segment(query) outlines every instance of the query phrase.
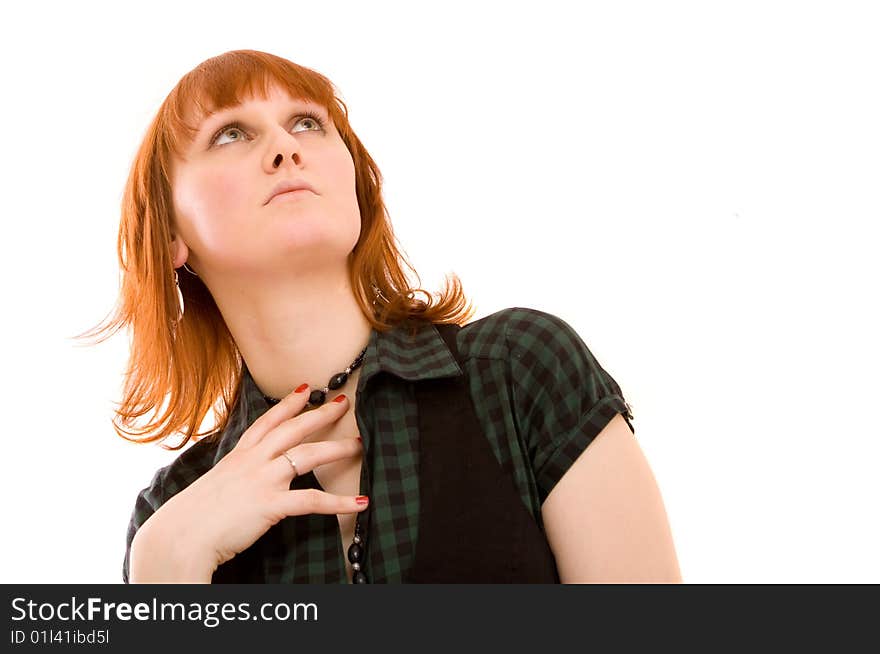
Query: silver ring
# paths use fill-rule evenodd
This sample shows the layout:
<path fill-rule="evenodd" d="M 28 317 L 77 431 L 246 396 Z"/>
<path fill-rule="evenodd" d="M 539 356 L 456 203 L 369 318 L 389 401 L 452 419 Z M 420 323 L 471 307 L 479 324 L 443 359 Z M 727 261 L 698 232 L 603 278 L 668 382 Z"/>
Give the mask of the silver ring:
<path fill-rule="evenodd" d="M 286 451 L 282 453 L 283 455 L 288 461 L 293 468 L 295 477 L 298 476 L 297 466 L 296 465 L 287 452 Z"/>

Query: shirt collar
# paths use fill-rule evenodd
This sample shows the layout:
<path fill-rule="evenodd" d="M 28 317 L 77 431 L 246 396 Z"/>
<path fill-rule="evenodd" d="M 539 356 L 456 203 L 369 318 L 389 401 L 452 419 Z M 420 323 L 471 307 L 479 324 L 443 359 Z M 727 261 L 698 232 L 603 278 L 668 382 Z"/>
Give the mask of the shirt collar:
<path fill-rule="evenodd" d="M 382 371 L 409 381 L 460 376 L 464 373 L 434 324 L 423 324 L 415 334 L 411 334 L 411 323 L 407 321 L 383 332 L 372 329 L 363 361 L 357 389 L 358 394 L 364 394 L 371 380 Z M 215 458 L 215 464 L 235 446 L 243 432 L 261 415 L 269 408 L 247 367 L 243 361 L 238 405 L 234 407 L 226 428 L 221 435 Z"/>

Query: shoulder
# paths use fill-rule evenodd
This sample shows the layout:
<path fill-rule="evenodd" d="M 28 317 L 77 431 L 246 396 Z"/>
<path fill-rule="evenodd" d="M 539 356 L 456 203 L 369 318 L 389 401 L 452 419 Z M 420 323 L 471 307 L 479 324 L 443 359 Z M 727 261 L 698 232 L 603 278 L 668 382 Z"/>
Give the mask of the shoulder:
<path fill-rule="evenodd" d="M 521 398 L 520 409 L 527 413 L 539 415 L 558 414 L 568 408 L 571 417 L 582 416 L 584 411 L 595 408 L 602 402 L 609 402 L 629 420 L 633 417 L 618 383 L 605 369 L 579 332 L 563 318 L 547 312 L 530 308 L 516 307 L 504 311 L 505 334 L 509 352 L 512 380 L 516 394 Z"/>
<path fill-rule="evenodd" d="M 466 357 L 508 359 L 512 356 L 522 358 L 539 352 L 549 343 L 560 340 L 570 342 L 576 334 L 569 324 L 559 317 L 538 309 L 526 307 L 509 307 L 498 311 L 463 326 L 457 337 L 457 346 Z"/>
<path fill-rule="evenodd" d="M 542 502 L 580 454 L 617 413 L 622 413 L 633 433 L 631 411 L 616 380 L 605 370 L 580 334 L 566 320 L 549 312 L 527 307 L 511 307 L 497 312 L 464 327 L 459 334 L 459 346 L 469 357 L 504 359 L 506 392 L 515 425 L 530 461 Z M 494 389 L 499 384 L 493 379 Z"/>
<path fill-rule="evenodd" d="M 555 367 L 557 363 L 577 358 L 589 365 L 597 363 L 580 335 L 567 321 L 552 313 L 529 307 L 508 307 L 463 326 L 457 338 L 457 344 L 461 352 L 468 358 L 494 358 L 507 360 L 525 366 Z"/>
<path fill-rule="evenodd" d="M 550 428 L 550 423 L 555 422 L 554 429 L 564 429 L 594 411 L 613 418 L 614 412 L 623 413 L 632 431 L 632 412 L 617 382 L 605 369 L 577 330 L 563 318 L 548 312 L 528 307 L 509 307 L 461 327 L 456 342 L 463 359 L 492 359 L 502 362 L 506 370 L 506 381 L 517 420 L 524 426 Z"/>
<path fill-rule="evenodd" d="M 211 468 L 214 462 L 214 454 L 217 448 L 216 441 L 206 437 L 198 441 L 184 450 L 169 464 L 158 469 L 154 474 L 148 486 L 140 491 L 135 512 L 135 522 L 144 522 L 136 519 L 139 511 L 151 514 L 175 494 L 183 490 Z"/>
<path fill-rule="evenodd" d="M 122 576 L 124 583 L 129 583 L 129 562 L 131 546 L 136 533 L 140 528 L 165 502 L 197 479 L 213 465 L 214 456 L 217 446 L 214 440 L 206 437 L 190 446 L 179 454 L 175 460 L 155 472 L 149 485 L 139 492 L 127 527 L 125 556 L 123 561 Z"/>

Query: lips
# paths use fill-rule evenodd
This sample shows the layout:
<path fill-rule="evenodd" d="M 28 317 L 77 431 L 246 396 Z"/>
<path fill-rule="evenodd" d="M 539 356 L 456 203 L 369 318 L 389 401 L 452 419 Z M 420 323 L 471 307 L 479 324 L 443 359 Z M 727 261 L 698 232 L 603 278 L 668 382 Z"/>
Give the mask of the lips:
<path fill-rule="evenodd" d="M 288 196 L 295 193 L 300 193 L 304 192 L 311 193 L 308 189 L 294 189 L 296 190 L 287 191 L 274 195 L 270 201 L 270 202 L 276 198 L 281 197 Z"/>
<path fill-rule="evenodd" d="M 299 190 L 306 190 L 315 193 L 315 191 L 309 183 L 301 179 L 297 179 L 293 180 L 285 180 L 276 185 L 264 204 L 268 204 L 272 199 L 278 195 Z"/>

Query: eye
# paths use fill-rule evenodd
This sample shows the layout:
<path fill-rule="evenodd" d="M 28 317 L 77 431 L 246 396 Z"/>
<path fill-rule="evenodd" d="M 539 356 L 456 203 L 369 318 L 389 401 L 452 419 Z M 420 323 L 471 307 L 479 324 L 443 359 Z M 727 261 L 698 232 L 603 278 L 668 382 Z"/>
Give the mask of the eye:
<path fill-rule="evenodd" d="M 235 121 L 222 127 L 211 139 L 209 143 L 209 147 L 213 147 L 217 143 L 217 139 L 228 132 L 232 133 L 245 134 L 242 125 L 236 121 Z M 234 139 L 239 141 L 240 139 Z"/>
<path fill-rule="evenodd" d="M 219 129 L 211 138 L 209 142 L 209 147 L 214 147 L 217 145 L 225 145 L 222 143 L 217 143 L 218 139 L 225 134 L 230 133 L 237 133 L 246 137 L 247 132 L 243 124 L 238 121 L 232 121 Z M 324 120 L 318 115 L 308 111 L 304 113 L 296 116 L 297 120 L 295 125 L 305 120 L 316 123 L 317 127 L 307 131 L 323 131 L 325 127 Z M 232 142 L 241 140 L 241 138 L 237 138 Z"/>

